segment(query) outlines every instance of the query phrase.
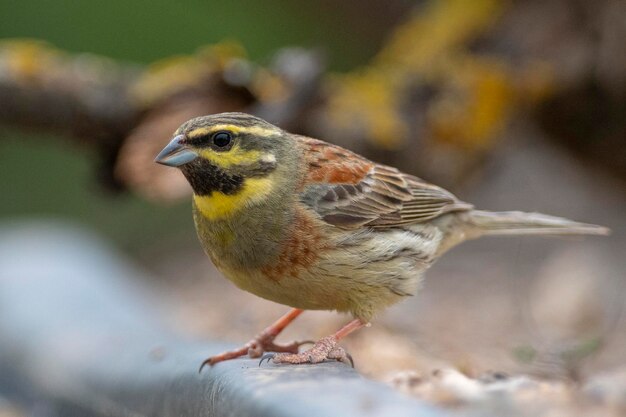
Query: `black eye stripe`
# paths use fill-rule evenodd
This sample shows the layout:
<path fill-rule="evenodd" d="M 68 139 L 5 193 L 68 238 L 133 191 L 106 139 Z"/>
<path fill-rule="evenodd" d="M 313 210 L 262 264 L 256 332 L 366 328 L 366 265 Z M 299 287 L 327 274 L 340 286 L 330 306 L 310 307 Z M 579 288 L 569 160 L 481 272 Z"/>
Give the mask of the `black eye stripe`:
<path fill-rule="evenodd" d="M 187 143 L 194 145 L 205 145 L 209 143 L 211 135 L 205 135 L 198 135 L 190 137 L 187 139 Z"/>
<path fill-rule="evenodd" d="M 187 139 L 187 143 L 200 147 L 208 147 L 221 152 L 230 150 L 232 148 L 234 141 L 234 136 L 232 132 L 225 130 L 204 134 L 191 136 Z"/>

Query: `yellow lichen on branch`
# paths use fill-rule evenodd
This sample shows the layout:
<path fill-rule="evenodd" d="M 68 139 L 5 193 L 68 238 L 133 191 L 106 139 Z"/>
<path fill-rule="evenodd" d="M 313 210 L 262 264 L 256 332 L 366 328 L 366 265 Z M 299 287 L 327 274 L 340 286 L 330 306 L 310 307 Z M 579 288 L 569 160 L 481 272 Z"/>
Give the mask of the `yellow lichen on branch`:
<path fill-rule="evenodd" d="M 404 24 L 395 30 L 389 41 L 368 66 L 354 72 L 336 77 L 329 82 L 330 98 L 325 115 L 328 122 L 343 131 L 344 135 L 367 137 L 384 147 L 394 149 L 402 146 L 416 131 L 415 120 L 423 120 L 419 130 L 427 136 L 424 140 L 441 141 L 465 148 L 478 150 L 489 146 L 505 126 L 515 106 L 531 93 L 533 98 L 550 90 L 536 85 L 537 78 L 548 79 L 544 70 L 541 77 L 532 76 L 537 65 L 529 65 L 523 68 L 515 68 L 501 58 L 471 52 L 471 42 L 490 29 L 498 19 L 503 9 L 503 2 L 498 0 L 480 0 L 469 2 L 461 0 L 432 0 L 424 8 L 420 9 Z M 426 85 L 431 92 L 428 105 L 416 110 L 425 113 L 421 116 L 405 110 L 415 91 Z M 536 83 L 528 87 L 524 82 L 532 80 Z"/>
<path fill-rule="evenodd" d="M 178 93 L 189 90 L 200 89 L 214 76 L 219 76 L 231 66 L 246 58 L 245 49 L 239 44 L 235 42 L 224 42 L 202 48 L 193 55 L 184 55 L 168 57 L 150 64 L 140 76 L 131 88 L 131 93 L 143 107 L 149 107 Z"/>
<path fill-rule="evenodd" d="M 27 39 L 12 39 L 0 42 L 0 72 L 4 78 L 12 78 L 19 82 L 29 82 L 37 78 L 42 73 L 42 69 L 52 66 L 60 59 L 61 55 L 58 51 L 43 41 Z"/>

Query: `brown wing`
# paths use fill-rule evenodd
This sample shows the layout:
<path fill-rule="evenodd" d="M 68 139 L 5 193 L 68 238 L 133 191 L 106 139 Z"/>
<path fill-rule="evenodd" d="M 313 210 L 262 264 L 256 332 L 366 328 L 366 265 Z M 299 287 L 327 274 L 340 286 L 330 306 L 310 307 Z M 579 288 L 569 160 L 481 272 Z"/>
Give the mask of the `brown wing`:
<path fill-rule="evenodd" d="M 306 148 L 304 153 L 308 169 L 300 199 L 319 214 L 323 220 L 338 227 L 351 228 L 362 226 L 384 228 L 428 221 L 450 211 L 470 210 L 472 206 L 459 200 L 446 190 L 428 183 L 416 177 L 402 173 L 394 168 L 374 163 L 343 148 L 320 141 L 308 138 L 298 137 L 298 141 Z"/>

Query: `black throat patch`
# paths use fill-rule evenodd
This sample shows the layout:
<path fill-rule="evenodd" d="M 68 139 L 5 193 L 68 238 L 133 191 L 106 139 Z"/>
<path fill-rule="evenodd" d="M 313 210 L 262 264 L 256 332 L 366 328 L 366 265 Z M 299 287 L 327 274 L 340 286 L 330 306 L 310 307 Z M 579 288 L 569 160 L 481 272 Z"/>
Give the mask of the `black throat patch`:
<path fill-rule="evenodd" d="M 223 170 L 216 166 L 211 164 L 206 160 L 202 158 L 197 159 L 181 167 L 181 171 L 185 176 L 190 184 L 195 194 L 201 196 L 209 196 L 215 191 L 221 192 L 227 195 L 235 194 L 242 188 L 244 180 L 243 176 L 236 174 L 229 174 Z"/>

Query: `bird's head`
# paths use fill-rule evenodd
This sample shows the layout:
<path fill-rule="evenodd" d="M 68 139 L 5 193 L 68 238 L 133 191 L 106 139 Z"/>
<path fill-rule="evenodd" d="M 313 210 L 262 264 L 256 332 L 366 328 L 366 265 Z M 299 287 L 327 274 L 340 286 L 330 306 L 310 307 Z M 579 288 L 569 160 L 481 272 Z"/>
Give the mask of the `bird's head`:
<path fill-rule="evenodd" d="M 176 131 L 172 140 L 155 158 L 155 162 L 180 169 L 192 187 L 197 204 L 204 203 L 207 208 L 206 212 L 215 211 L 215 207 L 224 205 L 225 198 L 229 207 L 260 199 L 274 188 L 277 179 L 275 174 L 279 167 L 289 163 L 293 158 L 293 145 L 290 141 L 286 132 L 259 118 L 243 113 L 222 113 L 192 119 L 180 126 Z"/>
<path fill-rule="evenodd" d="M 180 168 L 189 181 L 196 195 L 206 195 L 217 191 L 233 195 L 250 178 L 261 178 L 269 175 L 274 171 L 286 145 L 283 137 L 285 132 L 273 125 L 259 118 L 243 113 L 221 113 L 192 119 L 180 126 L 169 144 L 155 157 L 155 162 L 165 165 Z"/>

